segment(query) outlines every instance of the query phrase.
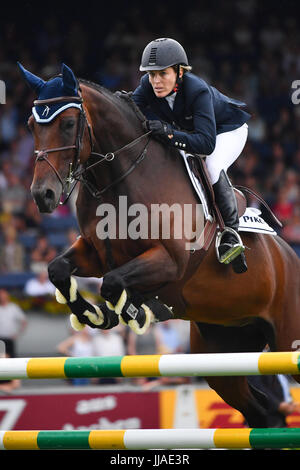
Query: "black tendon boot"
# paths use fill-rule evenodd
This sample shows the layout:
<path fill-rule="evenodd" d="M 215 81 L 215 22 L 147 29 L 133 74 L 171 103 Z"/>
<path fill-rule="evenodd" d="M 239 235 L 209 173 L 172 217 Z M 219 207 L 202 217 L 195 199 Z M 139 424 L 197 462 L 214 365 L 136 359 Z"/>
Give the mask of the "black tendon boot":
<path fill-rule="evenodd" d="M 245 248 L 238 233 L 239 220 L 237 204 L 233 188 L 226 173 L 223 169 L 220 174 L 219 179 L 213 186 L 216 203 L 221 213 L 225 225 L 225 229 L 218 237 L 217 242 L 218 258 L 221 263 L 227 264 L 232 263 L 233 270 L 237 273 L 242 273 L 247 271 L 247 266 L 244 252 Z"/>

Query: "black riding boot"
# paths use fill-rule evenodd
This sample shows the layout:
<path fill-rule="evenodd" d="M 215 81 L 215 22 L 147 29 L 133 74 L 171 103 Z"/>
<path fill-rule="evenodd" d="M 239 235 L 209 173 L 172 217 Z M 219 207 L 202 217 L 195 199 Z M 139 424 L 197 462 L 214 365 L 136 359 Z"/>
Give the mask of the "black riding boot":
<path fill-rule="evenodd" d="M 237 273 L 241 273 L 247 271 L 247 266 L 244 251 L 245 249 L 238 234 L 239 220 L 237 204 L 233 188 L 224 170 L 222 170 L 220 174 L 219 179 L 213 186 L 216 203 L 221 213 L 226 229 L 221 235 L 220 245 L 218 249 L 220 262 L 225 264 L 232 263 L 233 270 Z"/>

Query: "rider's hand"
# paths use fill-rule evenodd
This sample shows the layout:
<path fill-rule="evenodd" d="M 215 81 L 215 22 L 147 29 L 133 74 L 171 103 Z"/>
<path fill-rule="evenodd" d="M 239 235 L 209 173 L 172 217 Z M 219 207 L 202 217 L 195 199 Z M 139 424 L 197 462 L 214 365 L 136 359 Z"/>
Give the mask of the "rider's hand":
<path fill-rule="evenodd" d="M 158 120 L 151 120 L 147 121 L 147 126 L 148 130 L 152 131 L 152 135 L 160 140 L 162 140 L 165 142 L 173 138 L 173 131 L 172 127 L 168 124 L 164 122 L 162 122 Z"/>

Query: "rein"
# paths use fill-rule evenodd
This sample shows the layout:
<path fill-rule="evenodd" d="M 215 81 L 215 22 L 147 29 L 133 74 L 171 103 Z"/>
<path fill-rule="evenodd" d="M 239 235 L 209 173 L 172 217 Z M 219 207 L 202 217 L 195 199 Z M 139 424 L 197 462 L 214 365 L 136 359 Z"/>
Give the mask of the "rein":
<path fill-rule="evenodd" d="M 53 148 L 42 150 L 35 150 L 34 153 L 36 156 L 35 164 L 40 161 L 45 161 L 52 169 L 62 186 L 62 192 L 66 194 L 66 198 L 60 202 L 60 206 L 66 204 L 78 182 L 81 182 L 87 189 L 93 197 L 100 198 L 104 192 L 119 183 L 128 176 L 145 157 L 150 139 L 149 137 L 142 151 L 128 169 L 118 178 L 101 190 L 99 190 L 89 181 L 85 177 L 86 173 L 105 161 L 109 162 L 114 160 L 114 158 L 124 151 L 133 147 L 145 137 L 149 136 L 152 131 L 143 134 L 114 152 L 109 152 L 105 155 L 93 151 L 93 141 L 90 123 L 89 123 L 83 106 L 81 106 L 78 122 L 78 129 L 75 144 L 67 146 Z M 75 154 L 72 163 L 70 163 L 68 175 L 64 181 L 55 167 L 48 158 L 48 153 L 60 152 L 70 150 L 75 150 Z M 88 159 L 92 156 L 100 157 L 101 159 L 94 163 L 81 168 L 80 155 L 82 148 L 85 126 L 87 126 L 91 151 L 89 155 Z M 71 100 L 83 103 L 83 99 L 81 95 L 72 97 L 66 96 L 41 100 L 35 100 L 33 105 L 44 105 L 62 102 Z"/>
<path fill-rule="evenodd" d="M 90 156 L 94 155 L 102 158 L 98 161 L 82 169 L 79 169 L 73 173 L 73 179 L 77 182 L 81 182 L 86 185 L 87 189 L 88 189 L 94 198 L 100 198 L 102 194 L 112 187 L 119 183 L 129 175 L 144 158 L 146 156 L 148 143 L 149 145 L 150 137 L 144 147 L 142 151 L 128 169 L 118 178 L 101 190 L 96 189 L 91 183 L 80 177 L 90 170 L 102 163 L 106 161 L 112 161 L 119 154 L 124 151 L 129 149 L 135 145 L 141 140 L 145 137 L 149 135 L 153 131 L 149 131 L 135 139 L 128 144 L 119 149 L 114 152 L 110 152 L 104 155 L 99 153 L 93 152 L 90 153 Z"/>

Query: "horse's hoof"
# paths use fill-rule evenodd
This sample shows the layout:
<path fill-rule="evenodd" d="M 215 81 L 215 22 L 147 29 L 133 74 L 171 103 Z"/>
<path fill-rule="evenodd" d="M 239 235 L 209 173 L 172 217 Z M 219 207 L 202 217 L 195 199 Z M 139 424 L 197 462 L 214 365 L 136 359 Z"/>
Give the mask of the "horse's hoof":
<path fill-rule="evenodd" d="M 80 322 L 75 314 L 72 313 L 70 316 L 70 320 L 71 326 L 75 331 L 80 331 L 84 329 L 86 325 Z"/>
<path fill-rule="evenodd" d="M 132 331 L 139 335 L 143 335 L 148 329 L 151 323 L 155 321 L 153 312 L 151 310 L 147 305 L 143 304 L 139 308 L 137 314 L 134 319 L 125 313 L 121 314 L 120 319 L 121 323 L 130 327 Z"/>

